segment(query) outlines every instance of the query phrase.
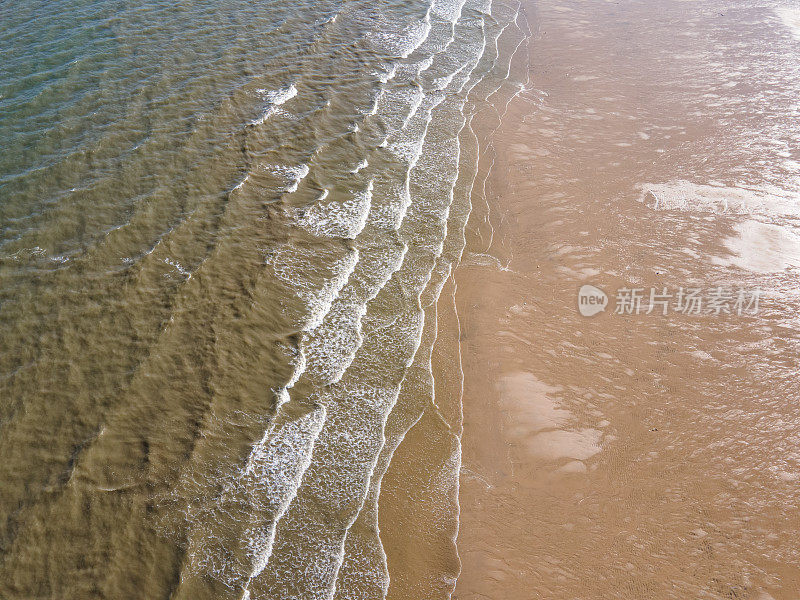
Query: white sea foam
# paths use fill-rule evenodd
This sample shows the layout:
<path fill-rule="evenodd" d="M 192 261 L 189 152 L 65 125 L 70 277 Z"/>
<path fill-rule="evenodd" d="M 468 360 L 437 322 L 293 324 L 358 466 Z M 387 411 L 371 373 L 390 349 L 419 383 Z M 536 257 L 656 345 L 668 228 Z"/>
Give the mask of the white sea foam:
<path fill-rule="evenodd" d="M 434 0 L 432 7 L 432 12 L 443 19 L 455 24 L 461 16 L 464 5 L 466 4 L 466 0 Z"/>
<path fill-rule="evenodd" d="M 276 276 L 303 301 L 304 311 L 302 321 L 297 323 L 299 329 L 309 330 L 318 326 L 330 308 L 332 303 L 356 267 L 359 257 L 358 249 L 354 248 L 344 255 L 332 259 L 313 249 L 301 247 L 291 244 L 286 244 L 275 252 L 268 260 Z"/>
<path fill-rule="evenodd" d="M 455 153 L 453 166 L 451 170 L 451 176 L 442 182 L 449 190 L 448 194 L 449 200 L 445 214 L 440 220 L 443 228 L 442 239 L 437 248 L 438 254 L 441 254 L 443 246 L 443 241 L 447 234 L 446 220 L 446 216 L 449 212 L 449 207 L 452 206 L 453 196 L 453 187 L 458 176 L 458 155 L 459 151 L 457 141 L 453 147 L 454 152 L 445 150 L 444 154 L 451 156 Z M 420 295 L 430 279 L 431 272 L 426 276 L 421 279 L 417 279 L 418 285 L 414 287 Z M 450 478 L 457 478 L 459 460 L 457 458 L 454 462 L 455 467 L 451 469 Z M 436 291 L 433 292 L 434 297 L 438 295 L 446 277 L 442 277 L 436 284 Z M 417 340 L 412 356 L 417 352 L 421 338 L 421 329 L 418 329 L 418 334 L 413 338 Z M 377 457 L 376 462 L 373 466 L 370 478 L 374 475 L 377 467 Z M 430 354 L 428 353 L 427 362 L 430 369 Z M 382 578 L 371 575 L 377 582 Z M 384 428 L 386 422 L 385 418 L 388 418 L 388 410 L 384 419 Z M 458 448 L 453 456 L 458 456 Z M 449 266 L 445 271 L 449 274 Z M 376 543 L 380 546 L 379 539 Z M 348 525 L 348 531 L 352 525 Z M 462 120 L 462 129 L 464 122 Z M 366 501 L 366 495 L 363 500 Z M 343 542 L 342 548 L 345 547 Z M 379 487 L 379 482 L 376 483 Z M 395 402 L 397 397 L 395 396 Z M 363 502 L 362 509 L 363 510 Z"/>
<path fill-rule="evenodd" d="M 391 277 L 401 266 L 408 249 L 405 245 L 399 252 L 395 249 L 388 248 L 379 253 L 363 257 L 359 277 L 352 277 L 340 294 L 320 326 L 309 334 L 303 341 L 303 348 L 309 362 L 308 374 L 320 385 L 328 385 L 338 382 L 352 362 L 363 341 L 362 334 L 362 321 L 367 309 L 367 303 L 375 297 Z"/>
<path fill-rule="evenodd" d="M 388 437 L 381 455 L 382 463 L 377 462 L 373 470 L 373 477 L 370 484 L 372 488 L 369 496 L 374 504 L 369 510 L 369 514 L 376 514 L 377 497 L 379 493 L 382 476 L 397 446 L 410 428 L 417 420 L 407 424 L 406 429 L 393 437 L 391 433 L 387 432 Z M 375 539 L 377 557 L 382 557 L 380 565 L 373 565 L 372 568 L 381 572 L 369 576 L 370 581 L 374 581 L 373 587 L 384 589 L 381 595 L 385 596 L 388 585 L 388 571 L 386 563 L 386 557 L 381 546 L 380 539 Z M 449 488 L 451 482 L 455 481 L 456 489 L 455 496 L 450 496 L 449 501 L 454 502 L 458 514 L 458 501 L 457 497 L 458 475 L 461 464 L 460 441 L 455 435 L 455 448 L 452 461 L 453 465 L 443 484 L 442 489 Z M 350 560 L 353 561 L 350 568 L 365 568 L 370 564 L 362 558 L 362 551 L 355 555 L 351 555 Z M 460 226 L 460 239 L 463 239 L 463 228 L 469 215 L 469 211 L 467 211 Z M 433 295 L 438 296 L 446 276 L 441 278 Z M 376 527 L 378 521 L 368 519 L 367 523 L 373 522 Z M 474 186 L 477 171 L 471 180 Z M 428 351 L 428 367 L 430 370 L 430 355 Z M 451 265 L 446 268 L 446 274 L 450 273 Z M 473 136 L 477 144 L 477 138 L 473 131 Z M 366 512 L 368 508 L 363 508 L 361 512 Z M 342 598 L 350 598 L 346 593 Z M 465 119 L 462 129 L 467 124 Z M 452 187 L 451 189 L 451 204 L 452 206 Z M 440 255 L 443 243 L 439 248 Z M 482 51 L 486 48 L 484 42 Z M 456 513 L 456 528 L 458 515 Z M 463 241 L 461 247 L 463 251 Z"/>
<path fill-rule="evenodd" d="M 406 37 L 404 43 L 405 47 L 401 53 L 401 58 L 406 58 L 423 44 L 430 34 L 431 28 L 431 12 L 429 8 L 422 22 L 407 28 L 404 33 Z"/>
<path fill-rule="evenodd" d="M 282 393 L 287 394 L 286 390 L 290 389 L 294 386 L 305 371 L 307 366 L 307 360 L 305 354 L 301 351 L 299 351 L 292 376 L 286 385 L 284 390 L 281 390 Z M 288 400 L 288 394 L 286 397 L 282 399 Z"/>
<path fill-rule="evenodd" d="M 397 64 L 392 64 L 391 68 L 387 72 L 379 74 L 378 78 L 381 83 L 385 84 L 396 76 L 397 72 Z"/>
<path fill-rule="evenodd" d="M 275 90 L 271 90 L 261 89 L 257 90 L 260 95 L 272 105 L 279 106 L 297 95 L 298 91 L 294 84 L 290 84 L 289 86 Z"/>
<path fill-rule="evenodd" d="M 429 69 L 432 65 L 435 59 L 435 55 L 431 55 L 419 62 L 419 74 Z"/>
<path fill-rule="evenodd" d="M 800 268 L 800 236 L 789 227 L 766 223 L 753 220 L 747 220 L 736 225 L 736 236 L 725 240 L 725 245 L 735 254 L 735 258 L 719 259 L 715 262 L 728 263 L 749 270 L 762 273 L 769 273 L 782 271 L 788 268 L 796 269 Z"/>
<path fill-rule="evenodd" d="M 450 85 L 454 78 L 462 72 L 467 66 L 467 64 L 463 64 L 461 68 L 454 72 L 438 78 L 433 81 L 434 88 L 440 91 L 444 90 Z"/>
<path fill-rule="evenodd" d="M 187 279 L 191 278 L 191 272 L 186 269 L 179 263 L 173 259 L 168 257 L 163 259 L 165 263 L 173 267 L 176 271 L 182 275 L 187 277 Z"/>
<path fill-rule="evenodd" d="M 351 363 L 362 342 L 360 327 L 361 321 L 367 310 L 366 299 L 359 298 L 353 289 L 348 289 L 332 307 L 322 324 L 303 341 L 304 351 L 309 360 L 309 366 L 305 375 L 318 385 L 328 385 L 339 381 Z"/>
<path fill-rule="evenodd" d="M 395 54 L 401 58 L 405 59 L 424 43 L 428 36 L 431 30 L 430 7 L 422 20 L 407 25 L 401 29 L 393 30 L 389 29 L 369 32 L 368 37 L 379 47 L 385 49 Z"/>
<path fill-rule="evenodd" d="M 410 118 L 410 114 L 415 104 L 424 101 L 425 96 L 423 91 L 415 84 L 410 84 L 387 88 L 382 95 L 375 111 L 380 117 L 384 126 L 387 130 L 387 138 L 406 127 Z"/>
<path fill-rule="evenodd" d="M 768 216 L 800 216 L 800 190 L 781 189 L 774 186 L 749 186 L 745 185 L 733 186 L 698 184 L 683 179 L 664 183 L 647 183 L 639 185 L 640 200 L 655 210 L 672 210 L 742 214 L 754 214 Z"/>
<path fill-rule="evenodd" d="M 399 158 L 408 163 L 411 168 L 415 166 L 421 155 L 424 144 L 426 128 L 423 128 L 419 134 L 413 130 L 403 129 L 386 147 Z M 429 111 L 426 111 L 426 122 L 429 122 Z"/>
<path fill-rule="evenodd" d="M 276 111 L 278 107 L 297 95 L 298 91 L 293 83 L 288 86 L 277 90 L 260 89 L 256 91 L 268 102 L 259 117 L 250 122 L 253 125 L 258 125 L 263 123 Z"/>
<path fill-rule="evenodd" d="M 238 486 L 243 487 L 246 491 L 255 514 L 262 515 L 245 535 L 252 568 L 248 576 L 248 582 L 259 575 L 268 563 L 274 543 L 276 527 L 297 493 L 303 475 L 310 465 L 314 444 L 322 429 L 325 419 L 325 407 L 318 407 L 300 418 L 286 423 L 275 431 L 268 431 L 259 443 L 254 446 L 244 470 L 238 478 Z"/>
<path fill-rule="evenodd" d="M 302 164 L 295 167 L 280 165 L 272 165 L 265 167 L 266 170 L 283 177 L 287 180 L 286 192 L 291 193 L 296 192 L 301 181 L 309 174 L 310 170 L 309 166 L 305 164 Z"/>
<path fill-rule="evenodd" d="M 354 174 L 355 174 L 359 172 L 368 166 L 368 160 L 365 158 L 357 164 L 355 168 L 350 172 Z"/>
<path fill-rule="evenodd" d="M 247 547 L 252 560 L 252 567 L 245 589 L 245 597 L 250 597 L 246 586 L 268 566 L 274 543 L 277 525 L 289 507 L 297 492 L 304 473 L 310 465 L 314 446 L 325 422 L 325 408 L 321 407 L 309 414 L 314 416 L 306 420 L 314 426 L 305 428 L 310 434 L 303 440 L 291 439 L 295 429 L 304 425 L 302 418 L 294 428 L 286 428 L 287 435 L 282 435 L 283 430 L 275 432 L 274 424 L 281 413 L 281 408 L 290 401 L 288 389 L 292 388 L 308 368 L 308 356 L 301 346 L 298 352 L 293 374 L 289 382 L 278 394 L 278 403 L 273 424 L 265 433 L 263 438 L 252 450 L 242 480 L 251 473 L 258 472 L 260 481 L 269 487 L 273 495 L 280 494 L 281 500 L 276 509 L 272 510 L 273 518 L 266 527 L 261 523 L 251 529 L 245 536 Z M 325 318 L 358 264 L 359 254 L 357 248 L 351 255 L 340 260 L 334 269 L 336 275 L 324 283 L 321 290 L 315 291 L 304 285 L 297 290 L 298 296 L 305 299 L 313 309 L 305 328 L 306 332 L 319 327 Z M 286 281 L 290 278 L 291 260 L 284 256 L 272 261 L 277 275 Z M 283 479 L 276 481 L 276 473 L 282 474 Z M 287 251 L 297 256 L 297 249 L 291 249 Z M 284 452 L 270 452 L 275 447 Z M 292 461 L 299 466 L 292 471 Z M 291 480 L 292 486 L 280 484 Z M 305 257 L 307 253 L 300 251 L 299 255 Z M 256 508 L 263 512 L 264 508 Z"/>
<path fill-rule="evenodd" d="M 244 178 L 242 178 L 238 184 L 232 188 L 232 191 L 238 190 L 242 188 L 249 179 L 251 175 L 247 174 Z"/>
<path fill-rule="evenodd" d="M 318 407 L 303 415 L 277 424 L 275 419 L 260 440 L 254 445 L 244 466 L 227 479 L 220 495 L 209 505 L 201 505 L 198 512 L 192 520 L 194 528 L 189 543 L 187 565 L 189 569 L 205 576 L 211 574 L 230 587 L 241 585 L 246 589 L 249 582 L 265 565 L 271 551 L 276 523 L 294 498 L 303 475 L 309 464 L 314 443 L 322 428 L 325 418 L 325 408 Z M 228 539 L 229 530 L 216 531 L 215 526 L 223 521 L 245 526 L 247 559 L 244 563 L 220 552 L 220 545 L 234 541 Z"/>
<path fill-rule="evenodd" d="M 487 103 L 494 95 L 500 91 L 505 83 L 509 80 L 513 59 L 523 42 L 527 41 L 527 37 L 521 27 L 518 25 L 517 20 L 520 12 L 517 12 L 512 22 L 513 24 L 520 34 L 520 38 L 515 46 L 513 51 L 509 54 L 505 75 L 500 78 L 500 83 L 492 92 L 487 95 L 486 99 Z M 499 58 L 499 51 L 498 47 L 500 36 L 498 36 L 495 40 L 495 46 Z M 502 29 L 505 31 L 506 27 Z M 500 35 L 503 33 L 502 30 Z"/>
<path fill-rule="evenodd" d="M 382 88 L 375 96 L 372 104 L 367 114 L 369 116 L 373 116 L 377 114 L 379 104 L 384 93 Z"/>
<path fill-rule="evenodd" d="M 259 481 L 269 489 L 272 497 L 279 495 L 280 501 L 272 511 L 267 510 L 270 506 L 255 507 L 258 512 L 266 512 L 275 516 L 265 526 L 263 522 L 252 528 L 245 536 L 248 551 L 252 561 L 252 566 L 245 589 L 245 597 L 250 597 L 247 588 L 251 580 L 259 575 L 267 566 L 274 544 L 277 525 L 295 497 L 304 473 L 311 463 L 313 448 L 325 421 L 325 408 L 321 407 L 302 419 L 276 433 L 275 423 L 280 417 L 282 407 L 290 401 L 289 391 L 305 372 L 308 366 L 306 353 L 300 347 L 292 377 L 285 387 L 279 391 L 275 418 L 260 442 L 254 445 L 244 472 L 236 481 L 244 481 L 251 473 L 257 473 Z M 297 292 L 313 309 L 305 327 L 306 331 L 318 328 L 358 264 L 358 251 L 354 250 L 352 254 L 340 260 L 334 268 L 335 276 L 324 283 L 321 290 L 308 289 L 312 286 L 302 285 Z M 272 263 L 277 275 L 286 281 L 291 278 L 292 260 L 285 256 L 280 256 L 273 259 Z M 308 253 L 292 248 L 287 253 L 306 257 Z M 299 430 L 309 432 L 304 438 L 295 432 Z"/>
<path fill-rule="evenodd" d="M 253 577 L 268 568 L 273 549 L 289 556 L 290 562 L 305 574 L 296 589 L 308 591 L 302 597 L 332 599 L 337 574 L 345 555 L 347 535 L 360 512 L 375 508 L 365 506 L 370 489 L 379 489 L 383 467 L 378 466 L 387 419 L 398 398 L 399 388 L 378 388 L 356 382 L 347 372 L 353 360 L 359 360 L 360 369 L 374 360 L 376 366 L 404 355 L 409 365 L 419 351 L 422 338 L 423 316 L 417 313 L 399 314 L 386 328 L 370 329 L 370 347 L 390 353 L 380 358 L 356 353 L 364 342 L 361 326 L 368 300 L 401 268 L 400 284 L 420 301 L 423 290 L 431 302 L 439 295 L 452 267 L 452 257 L 440 262 L 448 235 L 463 235 L 463 224 L 457 224 L 457 230 L 448 233 L 447 219 L 453 206 L 460 152 L 457 140 L 425 140 L 436 107 L 448 98 L 442 93 L 407 102 L 401 131 L 388 131 L 389 149 L 408 165 L 405 182 L 398 190 L 399 205 L 381 196 L 385 206 L 373 206 L 373 186 L 340 202 L 335 191 L 322 195 L 297 223 L 323 236 L 356 237 L 368 223 L 380 222 L 391 213 L 402 236 L 409 236 L 414 229 L 403 227 L 408 215 L 414 223 L 426 221 L 439 228 L 434 240 L 424 240 L 411 252 L 407 244 L 398 262 L 391 262 L 391 253 L 374 259 L 385 269 L 379 279 L 361 288 L 361 278 L 377 271 L 368 258 L 357 251 L 335 260 L 320 285 L 320 271 L 313 266 L 321 260 L 314 252 L 286 247 L 272 261 L 277 276 L 295 291 L 298 297 L 310 307 L 302 327 L 306 330 L 289 388 L 304 374 L 335 384 L 333 388 L 315 400 L 328 411 L 316 437 L 308 446 L 309 463 L 301 470 L 289 466 L 286 472 L 298 474 L 293 493 L 277 484 L 289 501 L 278 510 L 281 526 L 255 527 L 248 530 Z M 472 75 L 486 47 L 485 31 L 477 58 L 470 58 L 455 70 L 438 74 L 435 86 L 447 89 L 481 79 Z M 320 515 L 303 513 L 305 504 L 293 498 L 304 489 L 334 514 L 349 515 L 340 522 L 316 522 Z M 443 482 L 442 489 L 458 477 L 460 450 L 457 446 Z M 453 17 L 458 3 L 436 2 L 436 16 Z M 385 562 L 379 572 L 362 574 L 380 588 L 387 583 Z M 446 104 L 444 114 L 451 115 L 461 110 L 460 132 L 464 126 L 463 101 Z M 259 449 L 252 463 L 282 465 L 277 457 L 269 458 Z M 412 206 L 409 185 L 411 176 L 424 191 Z M 427 30 L 413 49 L 404 48 L 405 57 L 422 45 L 430 32 L 430 9 Z M 435 261 L 434 270 L 418 271 L 432 251 Z M 290 191 L 294 191 L 308 171 L 304 174 L 292 173 Z M 442 68 L 431 58 L 420 61 L 417 67 Z M 430 349 L 426 347 L 421 361 L 430 370 Z M 294 536 L 290 533 L 304 531 L 313 527 L 313 535 Z M 281 406 L 290 399 L 286 388 L 281 391 Z M 366 159 L 355 169 L 354 173 L 368 166 Z M 431 155 L 422 161 L 423 149 Z M 383 555 L 378 539 L 377 556 Z M 392 455 L 383 454 L 387 465 Z M 325 462 L 318 470 L 315 461 Z M 296 457 L 288 464 L 298 465 Z M 263 448 L 271 443 L 265 438 Z"/>
<path fill-rule="evenodd" d="M 409 120 L 415 116 L 419 108 L 422 104 L 425 97 L 425 94 L 421 88 L 417 88 L 414 93 L 411 102 L 411 107 L 409 112 L 403 121 L 401 128 L 405 128 L 407 125 Z"/>
<path fill-rule="evenodd" d="M 370 180 L 366 189 L 341 202 L 332 201 L 325 203 L 321 202 L 328 196 L 326 192 L 318 199 L 318 203 L 309 208 L 299 220 L 301 226 L 319 236 L 340 237 L 352 239 L 358 236 L 365 227 L 371 204 L 374 182 Z"/>
<path fill-rule="evenodd" d="M 793 6 L 783 6 L 775 9 L 775 11 L 782 21 L 784 25 L 788 28 L 797 39 L 800 39 L 800 8 Z"/>

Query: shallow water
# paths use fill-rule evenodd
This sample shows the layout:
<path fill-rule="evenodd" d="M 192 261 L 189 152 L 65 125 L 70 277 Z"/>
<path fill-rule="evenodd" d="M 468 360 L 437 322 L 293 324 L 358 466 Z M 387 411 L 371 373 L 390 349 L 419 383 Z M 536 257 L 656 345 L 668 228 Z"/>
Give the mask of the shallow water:
<path fill-rule="evenodd" d="M 0 41 L 5 61 L 0 87 L 0 223 L 0 594 L 5 597 L 382 598 L 389 587 L 388 567 L 376 521 L 380 481 L 407 429 L 433 397 L 430 349 L 437 336 L 430 311 L 461 255 L 481 147 L 510 98 L 521 91 L 528 70 L 515 54 L 530 33 L 518 3 L 476 1 L 251 3 L 230 0 L 201 4 L 144 1 L 98 5 L 86 0 L 4 7 Z M 440 487 L 451 500 L 458 470 L 458 427 L 430 445 L 447 449 Z M 454 521 L 457 508 L 451 501 L 440 519 Z"/>

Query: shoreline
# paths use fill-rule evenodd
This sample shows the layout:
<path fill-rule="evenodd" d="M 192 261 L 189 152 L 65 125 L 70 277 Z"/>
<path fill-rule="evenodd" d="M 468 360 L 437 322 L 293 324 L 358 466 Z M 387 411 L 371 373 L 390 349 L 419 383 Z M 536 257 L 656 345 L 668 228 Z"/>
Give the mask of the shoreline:
<path fill-rule="evenodd" d="M 749 65 L 731 49 L 721 67 L 699 49 L 735 48 L 738 34 L 746 33 L 754 47 L 774 31 L 785 48 L 788 34 L 751 6 L 727 14 L 711 5 L 662 1 L 658 17 L 641 1 L 622 6 L 596 2 L 576 6 L 555 0 L 536 3 L 537 32 L 530 47 L 532 88 L 512 104 L 494 140 L 495 163 L 488 180 L 488 230 L 471 237 L 455 277 L 464 376 L 459 548 L 462 567 L 452 598 L 721 598 L 790 599 L 800 591 L 796 538 L 800 533 L 797 484 L 800 462 L 788 441 L 798 434 L 797 386 L 791 351 L 800 342 L 792 324 L 799 305 L 791 285 L 793 219 L 775 208 L 794 193 L 747 153 L 779 165 L 783 155 L 758 148 L 755 134 L 768 135 L 770 123 L 753 117 L 754 94 L 769 88 L 762 80 L 731 84 L 730 74 Z M 764 292 L 758 314 L 614 314 L 615 290 L 630 288 L 679 290 L 690 286 Z M 577 292 L 582 285 L 596 285 L 609 295 L 609 309 L 588 319 L 577 312 Z M 467 228 L 483 225 L 475 208 Z M 455 326 L 451 316 L 440 321 L 440 330 Z"/>
<path fill-rule="evenodd" d="M 1 534 L 0 595 L 112 596 L 143 588 L 149 597 L 382 597 L 389 585 L 386 561 L 393 570 L 393 595 L 450 595 L 461 566 L 456 550 L 458 495 L 461 377 L 432 379 L 432 363 L 445 372 L 458 374 L 451 327 L 438 328 L 437 313 L 453 314 L 451 268 L 460 259 L 479 138 L 464 124 L 493 101 L 500 107 L 517 88 L 509 57 L 526 37 L 517 5 L 479 1 L 358 4 L 310 3 L 292 11 L 278 3 L 243 12 L 233 5 L 180 10 L 165 21 L 158 4 L 118 16 L 120 39 L 153 59 L 142 82 L 134 54 L 94 61 L 75 40 L 104 43 L 103 14 L 85 10 L 75 21 L 18 22 L 33 43 L 11 44 L 15 57 L 48 62 L 53 47 L 34 35 L 43 27 L 58 31 L 88 78 L 66 78 L 58 68 L 32 80 L 22 69 L 11 86 L 36 91 L 34 104 L 58 117 L 44 130 L 21 96 L 12 144 L 29 139 L 30 153 L 9 162 L 38 167 L 17 181 L 25 193 L 7 208 L 19 218 L 5 239 L 19 250 L 0 261 L 10 294 L 4 307 L 6 411 L 0 448 L 4 456 L 3 511 L 9 517 Z M 238 26 L 234 38 L 207 19 L 213 14 Z M 188 36 L 185 44 L 169 44 L 170 26 Z M 139 49 L 143 30 L 161 34 Z M 90 104 L 77 106 L 69 98 L 89 93 Z M 122 110 L 125 119 L 101 120 Z"/>
<path fill-rule="evenodd" d="M 487 177 L 491 165 L 486 163 L 494 134 L 502 124 L 504 109 L 525 88 L 520 78 L 528 73 L 529 28 L 526 18 L 518 13 L 512 22 L 524 38 L 517 40 L 512 33 L 496 45 L 505 75 L 483 94 L 467 99 L 473 111 L 459 134 L 460 165 L 451 212 L 448 217 L 447 229 L 458 233 L 442 249 L 442 263 L 448 270 L 433 269 L 442 277 L 438 294 L 424 294 L 421 301 L 425 316 L 420 346 L 404 380 L 400 395 L 401 403 L 415 406 L 415 418 L 409 421 L 409 410 L 391 412 L 386 428 L 392 438 L 402 432 L 380 484 L 378 504 L 378 530 L 388 568 L 387 599 L 451 598 L 461 571 L 461 559 L 457 545 L 460 523 L 459 491 L 461 464 L 461 437 L 463 429 L 463 373 L 457 295 L 456 272 L 475 233 L 469 225 L 485 204 L 482 195 L 476 199 L 479 181 Z M 460 239 L 466 245 L 459 249 Z"/>

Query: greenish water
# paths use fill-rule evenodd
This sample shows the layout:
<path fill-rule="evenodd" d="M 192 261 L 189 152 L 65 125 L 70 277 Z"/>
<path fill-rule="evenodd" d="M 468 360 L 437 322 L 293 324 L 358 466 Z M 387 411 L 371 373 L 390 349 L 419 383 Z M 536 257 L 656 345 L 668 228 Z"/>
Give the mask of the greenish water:
<path fill-rule="evenodd" d="M 516 3 L 469 1 L 180 2 L 67 0 L 0 5 L 0 140 L 0 593 L 3 598 L 383 598 L 389 583 L 376 517 L 381 477 L 404 434 L 432 396 L 431 337 L 423 335 L 426 314 L 460 257 L 481 145 L 472 120 L 486 113 L 494 120 L 525 81 L 527 24 Z M 453 439 L 441 461 L 450 486 L 457 477 L 457 434 L 442 426 Z M 390 413 L 401 426 L 385 428 Z"/>

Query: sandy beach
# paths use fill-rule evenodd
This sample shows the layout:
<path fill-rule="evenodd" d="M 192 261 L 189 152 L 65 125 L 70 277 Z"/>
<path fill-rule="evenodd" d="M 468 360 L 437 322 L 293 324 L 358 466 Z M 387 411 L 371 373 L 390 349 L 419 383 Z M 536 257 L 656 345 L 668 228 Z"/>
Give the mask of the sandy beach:
<path fill-rule="evenodd" d="M 797 370 L 797 132 L 791 93 L 799 85 L 789 57 L 798 52 L 787 21 L 769 7 L 690 2 L 569 2 L 545 0 L 526 6 L 535 30 L 530 54 L 531 86 L 511 107 L 484 160 L 494 162 L 487 179 L 487 206 L 474 205 L 471 236 L 455 281 L 464 375 L 464 421 L 458 545 L 462 567 L 453 599 L 721 598 L 790 599 L 800 595 L 800 486 L 800 415 Z M 592 284 L 608 295 L 606 309 L 589 318 L 578 311 L 578 289 Z M 707 304 L 694 313 L 684 303 L 688 289 L 699 289 Z M 630 290 L 641 290 L 641 305 L 630 301 Z M 723 307 L 712 298 L 729 289 Z"/>
<path fill-rule="evenodd" d="M 1 11 L 0 174 L 0 600 L 152 600 L 798 600 L 800 593 L 800 83 L 800 11 L 795 0 L 217 0 L 201 2 L 67 0 L 17 3 Z"/>

